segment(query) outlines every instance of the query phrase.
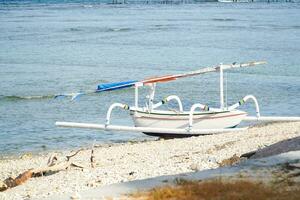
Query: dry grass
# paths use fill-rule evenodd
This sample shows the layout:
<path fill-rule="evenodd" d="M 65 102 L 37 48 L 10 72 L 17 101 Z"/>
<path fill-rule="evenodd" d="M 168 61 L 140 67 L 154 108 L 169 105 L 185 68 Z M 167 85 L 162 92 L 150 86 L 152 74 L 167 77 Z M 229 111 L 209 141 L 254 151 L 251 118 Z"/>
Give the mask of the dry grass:
<path fill-rule="evenodd" d="M 241 158 L 235 154 L 233 156 L 227 159 L 222 160 L 220 163 L 218 163 L 220 167 L 229 166 L 234 165 L 240 162 Z"/>
<path fill-rule="evenodd" d="M 209 181 L 200 182 L 184 181 L 178 181 L 175 186 L 167 186 L 153 189 L 149 192 L 139 193 L 132 195 L 130 199 L 141 200 L 254 200 L 296 200 L 300 200 L 300 185 L 294 189 L 288 188 L 275 189 L 274 187 L 262 183 L 247 181 L 235 181 L 233 182 L 217 180 L 211 180 Z"/>

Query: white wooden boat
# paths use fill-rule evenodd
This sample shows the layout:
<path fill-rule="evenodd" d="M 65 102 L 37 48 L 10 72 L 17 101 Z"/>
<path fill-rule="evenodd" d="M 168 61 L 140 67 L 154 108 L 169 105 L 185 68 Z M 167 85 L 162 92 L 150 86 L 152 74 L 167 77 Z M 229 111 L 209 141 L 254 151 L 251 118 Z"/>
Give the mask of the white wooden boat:
<path fill-rule="evenodd" d="M 247 128 L 235 128 L 243 121 L 300 121 L 300 117 L 261 117 L 257 99 L 252 95 L 248 95 L 236 103 L 230 106 L 224 106 L 223 78 L 223 71 L 230 69 L 255 66 L 266 62 L 261 62 L 236 63 L 225 65 L 221 64 L 213 67 L 208 67 L 187 73 L 150 78 L 140 81 L 128 81 L 119 83 L 103 84 L 99 85 L 97 90 L 91 92 L 101 92 L 129 87 L 135 87 L 135 102 L 133 107 L 126 104 L 118 103 L 112 104 L 107 111 L 105 124 L 74 123 L 72 122 L 56 122 L 57 126 L 65 127 L 84 128 L 119 131 L 129 131 L 142 132 L 149 135 L 167 137 L 183 137 L 195 135 L 209 134 L 243 130 Z M 219 72 L 220 76 L 220 108 L 212 108 L 207 105 L 197 103 L 191 106 L 190 110 L 184 111 L 182 103 L 179 97 L 175 95 L 171 95 L 156 103 L 154 99 L 156 84 L 164 82 L 171 81 L 181 78 L 204 74 L 211 72 Z M 121 108 L 128 111 L 134 122 L 135 127 L 111 125 L 110 120 L 112 111 L 116 108 Z M 248 117 L 246 112 L 236 109 L 249 100 L 253 100 L 256 108 L 256 116 L 252 116 Z M 150 87 L 150 92 L 148 96 L 148 101 L 144 107 L 139 106 L 139 87 Z M 178 104 L 178 109 L 173 111 L 167 110 L 163 110 L 157 109 L 162 105 L 170 101 L 176 101 Z M 71 95 L 73 100 L 84 93 L 77 93 L 75 96 Z"/>
<path fill-rule="evenodd" d="M 166 128 L 171 129 L 173 128 L 178 129 L 183 129 L 189 126 L 189 112 L 187 111 L 183 112 L 163 111 L 162 110 L 154 111 L 150 113 L 143 111 L 137 110 L 139 111 L 132 111 L 131 115 L 134 121 L 135 126 L 138 127 Z M 206 129 L 216 129 L 233 128 L 237 126 L 243 119 L 248 113 L 237 110 L 233 111 L 221 111 L 213 112 L 209 111 L 203 112 L 194 112 L 193 117 L 193 129 L 205 130 Z M 151 135 L 158 135 L 160 134 L 149 133 L 145 132 L 146 134 Z M 164 135 L 170 134 L 172 133 L 164 133 Z"/>

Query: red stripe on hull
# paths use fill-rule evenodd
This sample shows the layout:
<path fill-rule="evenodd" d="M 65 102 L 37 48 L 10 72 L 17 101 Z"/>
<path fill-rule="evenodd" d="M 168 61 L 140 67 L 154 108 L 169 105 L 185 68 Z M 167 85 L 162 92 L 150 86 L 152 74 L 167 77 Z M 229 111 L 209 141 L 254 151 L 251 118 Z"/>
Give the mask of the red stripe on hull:
<path fill-rule="evenodd" d="M 201 119 L 211 119 L 224 118 L 243 115 L 247 116 L 246 115 L 248 114 L 244 113 L 238 113 L 240 114 L 235 114 L 222 116 L 208 117 L 204 117 L 194 118 L 198 120 Z M 138 116 L 139 117 L 134 116 L 134 117 L 139 118 L 153 119 L 168 120 L 188 120 L 186 119 L 180 119 L 173 117 L 175 118 L 164 118 L 154 117 Z"/>

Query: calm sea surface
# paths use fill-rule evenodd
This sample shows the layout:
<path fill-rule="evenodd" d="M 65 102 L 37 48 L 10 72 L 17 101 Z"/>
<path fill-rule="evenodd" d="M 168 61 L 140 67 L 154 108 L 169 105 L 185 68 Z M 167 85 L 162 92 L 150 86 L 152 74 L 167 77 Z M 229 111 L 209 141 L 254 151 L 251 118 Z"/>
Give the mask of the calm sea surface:
<path fill-rule="evenodd" d="M 155 4 L 142 4 L 110 5 L 93 1 L 77 1 L 77 3 L 58 3 L 45 1 L 41 3 L 0 1 L 0 155 L 17 154 L 29 151 L 37 152 L 58 149 L 72 148 L 92 144 L 95 139 L 99 143 L 151 138 L 138 133 L 124 133 L 89 130 L 56 128 L 55 121 L 70 121 L 103 123 L 108 106 L 114 102 L 133 104 L 133 89 L 84 96 L 78 101 L 72 102 L 68 99 L 53 99 L 53 95 L 61 93 L 95 89 L 99 83 L 142 79 L 149 76 L 179 73 L 221 63 L 241 62 L 255 60 L 268 60 L 268 65 L 258 67 L 231 71 L 226 74 L 227 81 L 228 104 L 234 103 L 245 95 L 250 94 L 257 96 L 263 115 L 300 116 L 300 3 L 254 3 L 246 4 L 208 3 L 169 5 Z M 184 102 L 184 106 L 187 110 L 193 103 L 201 102 L 218 107 L 218 74 L 207 74 L 170 83 L 158 84 L 157 101 L 169 94 L 178 94 Z M 114 111 L 112 123 L 133 125 L 125 111 Z M 254 106 L 250 103 L 242 108 L 254 114 Z"/>

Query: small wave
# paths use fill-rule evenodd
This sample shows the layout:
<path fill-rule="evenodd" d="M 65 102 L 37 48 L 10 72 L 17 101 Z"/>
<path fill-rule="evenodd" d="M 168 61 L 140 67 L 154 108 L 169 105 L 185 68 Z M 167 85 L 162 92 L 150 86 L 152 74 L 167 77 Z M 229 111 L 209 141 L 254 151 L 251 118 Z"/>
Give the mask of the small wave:
<path fill-rule="evenodd" d="M 112 28 L 96 27 L 71 27 L 73 28 L 69 28 L 64 31 L 71 32 L 89 32 L 93 33 L 100 32 L 124 32 L 132 30 L 132 29 L 127 27 L 123 28 Z"/>
<path fill-rule="evenodd" d="M 72 32 L 76 32 L 83 31 L 83 29 L 77 28 L 70 28 L 69 31 Z"/>
<path fill-rule="evenodd" d="M 269 30 L 267 29 L 272 30 L 296 30 L 300 29 L 300 26 L 294 25 L 296 26 L 287 26 L 283 25 L 271 24 L 262 24 L 258 25 L 254 25 L 249 27 L 252 29 L 264 29 Z"/>
<path fill-rule="evenodd" d="M 223 21 L 221 22 L 230 21 L 236 21 L 236 19 L 228 18 L 213 18 L 212 21 Z"/>
<path fill-rule="evenodd" d="M 20 19 L 29 18 L 44 18 L 48 17 L 46 18 L 53 17 L 52 15 L 21 15 L 19 16 L 14 17 L 17 18 L 22 18 Z"/>
<path fill-rule="evenodd" d="M 93 5 L 83 5 L 84 8 L 93 8 Z"/>
<path fill-rule="evenodd" d="M 150 30 L 160 30 L 158 31 L 163 30 L 163 31 L 166 30 L 171 30 L 175 29 L 175 26 L 171 24 L 167 24 L 165 25 L 161 24 L 157 24 L 152 26 L 151 26 Z"/>
<path fill-rule="evenodd" d="M 6 96 L 0 95 L 0 100 L 9 101 L 27 100 L 31 100 L 46 99 L 50 99 L 55 97 L 55 95 L 44 95 L 28 96 L 20 96 L 14 95 Z"/>
<path fill-rule="evenodd" d="M 118 32 L 129 31 L 132 29 L 130 28 L 109 28 L 105 31 L 108 32 Z"/>
<path fill-rule="evenodd" d="M 235 26 L 230 25 L 228 26 L 215 26 L 219 29 L 228 30 L 236 29 L 234 30 L 240 30 L 247 29 L 250 27 L 242 26 L 237 26 L 239 25 Z"/>

